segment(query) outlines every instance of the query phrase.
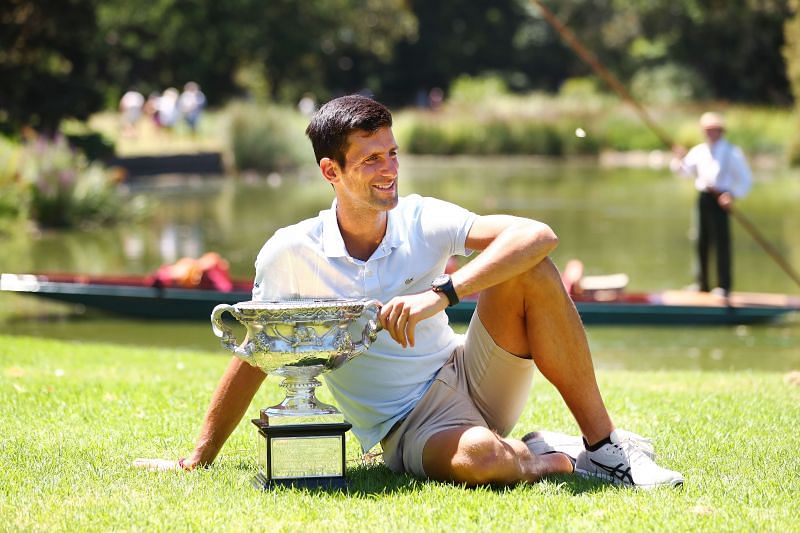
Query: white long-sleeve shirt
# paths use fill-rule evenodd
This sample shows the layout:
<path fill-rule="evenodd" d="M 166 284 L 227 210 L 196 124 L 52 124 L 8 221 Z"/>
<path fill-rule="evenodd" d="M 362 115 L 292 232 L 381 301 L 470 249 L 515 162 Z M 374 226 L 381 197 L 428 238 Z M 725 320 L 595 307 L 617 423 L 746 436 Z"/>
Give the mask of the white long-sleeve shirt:
<path fill-rule="evenodd" d="M 673 160 L 671 167 L 673 171 L 695 178 L 695 188 L 699 191 L 706 191 L 712 189 L 722 192 L 729 192 L 734 198 L 740 198 L 746 195 L 750 190 L 752 183 L 751 171 L 741 150 L 736 146 L 724 139 L 720 139 L 713 144 L 703 143 L 692 148 L 682 160 Z"/>

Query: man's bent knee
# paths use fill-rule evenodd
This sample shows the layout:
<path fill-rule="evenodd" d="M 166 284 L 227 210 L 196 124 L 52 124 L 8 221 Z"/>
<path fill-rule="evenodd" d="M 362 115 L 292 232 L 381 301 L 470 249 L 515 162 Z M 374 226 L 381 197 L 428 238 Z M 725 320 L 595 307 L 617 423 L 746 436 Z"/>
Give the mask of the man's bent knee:
<path fill-rule="evenodd" d="M 530 312 L 549 314 L 552 307 L 562 308 L 566 304 L 571 305 L 570 299 L 563 286 L 558 270 L 548 257 L 544 260 L 531 269 L 503 283 L 482 292 L 478 302 L 477 311 L 482 323 L 496 343 L 510 353 L 523 357 L 530 356 L 530 345 L 528 337 Z"/>
<path fill-rule="evenodd" d="M 485 427 L 470 427 L 440 432 L 431 437 L 425 447 L 423 460 L 426 474 L 433 479 L 476 485 L 509 482 L 509 467 L 515 463 L 514 451 L 493 432 Z"/>

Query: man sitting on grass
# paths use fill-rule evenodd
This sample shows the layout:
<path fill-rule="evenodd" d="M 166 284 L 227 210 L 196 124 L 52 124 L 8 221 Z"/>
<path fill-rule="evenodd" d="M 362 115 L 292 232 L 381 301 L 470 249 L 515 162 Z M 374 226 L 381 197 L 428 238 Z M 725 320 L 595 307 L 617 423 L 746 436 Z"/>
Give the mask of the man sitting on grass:
<path fill-rule="evenodd" d="M 656 466 L 648 440 L 615 428 L 601 398 L 583 326 L 549 256 L 558 240 L 547 224 L 508 215 L 479 216 L 453 204 L 432 198 L 398 195 L 398 148 L 392 133 L 392 115 L 383 105 L 363 96 L 346 96 L 328 102 L 314 115 L 307 129 L 323 178 L 333 186 L 335 197 L 332 207 L 316 217 L 277 231 L 257 257 L 253 300 L 305 297 L 374 298 L 384 303 L 378 317 L 384 330 L 368 351 L 326 376 L 327 384 L 365 451 L 380 442 L 388 468 L 417 476 L 469 484 L 533 482 L 548 474 L 572 472 L 645 488 L 682 485 L 682 474 Z M 138 461 L 141 466 L 188 469 L 211 463 L 243 416 L 266 374 L 234 357 L 213 394 L 194 452 L 182 461 Z M 522 440 L 508 438 L 528 398 L 534 366 L 556 387 L 583 432 L 583 438 L 543 432 L 527 434 Z M 445 309 L 464 295 L 481 293 L 467 335 L 458 335 L 449 327 Z M 474 249 L 483 252 L 451 276 L 443 275 L 448 260 L 453 254 L 467 255 Z"/>

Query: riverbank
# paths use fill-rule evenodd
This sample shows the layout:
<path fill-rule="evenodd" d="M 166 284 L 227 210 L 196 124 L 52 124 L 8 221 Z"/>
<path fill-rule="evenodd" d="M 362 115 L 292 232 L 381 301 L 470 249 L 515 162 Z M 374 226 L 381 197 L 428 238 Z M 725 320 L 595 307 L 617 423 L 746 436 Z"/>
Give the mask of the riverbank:
<path fill-rule="evenodd" d="M 548 156 L 567 158 L 613 154 L 651 154 L 668 149 L 627 105 L 612 97 L 601 94 L 562 96 L 534 93 L 525 95 L 503 95 L 484 100 L 446 102 L 436 110 L 409 108 L 394 111 L 394 132 L 403 153 L 419 155 Z M 205 113 L 195 136 L 180 126 L 173 131 L 162 131 L 145 122 L 139 123 L 136 135 L 121 135 L 116 114 L 103 113 L 93 116 L 85 125 L 114 142 L 117 156 L 126 157 L 216 152 L 223 154 L 227 168 L 270 172 L 312 160 L 310 148 L 302 135 L 308 118 L 291 107 L 235 102 L 225 107 Z M 690 146 L 703 140 L 696 120 L 704 110 L 713 109 L 723 112 L 727 119 L 729 139 L 742 147 L 749 158 L 768 158 L 783 166 L 789 159 L 790 140 L 795 134 L 797 118 L 793 108 L 758 107 L 718 102 L 692 102 L 680 105 L 652 105 L 647 107 L 654 120 L 679 144 Z"/>
<path fill-rule="evenodd" d="M 446 527 L 461 531 L 529 530 L 532 526 L 548 530 L 595 531 L 599 530 L 796 531 L 794 512 L 800 502 L 800 459 L 795 450 L 793 425 L 800 415 L 800 389 L 785 373 L 662 371 L 657 372 L 599 371 L 599 381 L 618 425 L 654 437 L 660 462 L 685 474 L 686 484 L 683 490 L 633 491 L 571 477 L 555 477 L 530 486 L 471 489 L 391 474 L 382 464 L 362 464 L 352 435 L 347 437 L 349 493 L 334 493 L 279 490 L 265 495 L 252 489 L 248 482 L 255 473 L 256 436 L 250 424 L 242 421 L 213 468 L 204 471 L 153 473 L 130 468 L 135 457 L 178 457 L 190 450 L 208 398 L 229 359 L 225 354 L 179 349 L 157 349 L 82 342 L 68 342 L 0 335 L 1 396 L 4 433 L 0 454 L 4 467 L 0 520 L 14 530 L 43 529 L 59 531 L 134 529 L 245 530 L 264 523 L 277 530 L 318 528 L 347 530 L 362 527 L 374 531 L 436 531 Z M 513 435 L 538 427 L 575 432 L 574 424 L 551 386 L 537 375 L 531 398 Z M 254 417 L 258 408 L 280 400 L 281 389 L 270 378 L 244 418 Z M 320 397 L 330 399 L 323 386 Z"/>

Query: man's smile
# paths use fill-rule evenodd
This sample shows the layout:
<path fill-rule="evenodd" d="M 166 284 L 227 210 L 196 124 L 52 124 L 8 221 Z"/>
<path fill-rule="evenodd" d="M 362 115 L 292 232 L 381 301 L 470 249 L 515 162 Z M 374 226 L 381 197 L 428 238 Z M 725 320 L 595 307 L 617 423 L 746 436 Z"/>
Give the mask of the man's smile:
<path fill-rule="evenodd" d="M 396 185 L 396 180 L 389 183 L 383 184 L 374 184 L 373 187 L 378 189 L 382 191 L 386 191 L 389 192 L 394 190 Z"/>

